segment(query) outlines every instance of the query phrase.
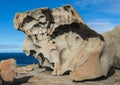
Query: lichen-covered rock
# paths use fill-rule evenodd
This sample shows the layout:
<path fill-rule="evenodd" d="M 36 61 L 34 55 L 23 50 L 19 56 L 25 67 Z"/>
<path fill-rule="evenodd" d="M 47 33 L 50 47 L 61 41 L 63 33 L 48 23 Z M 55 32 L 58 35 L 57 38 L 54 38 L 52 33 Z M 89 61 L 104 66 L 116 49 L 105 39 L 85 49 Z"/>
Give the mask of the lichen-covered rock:
<path fill-rule="evenodd" d="M 112 54 L 105 52 L 107 48 L 107 51 L 112 51 L 111 47 L 105 43 L 104 38 L 99 34 L 93 30 L 90 29 L 84 22 L 79 14 L 74 10 L 72 6 L 68 5 L 65 5 L 65 6 L 53 9 L 52 10 L 48 8 L 40 8 L 35 10 L 29 11 L 22 13 L 17 13 L 15 16 L 14 23 L 17 30 L 21 30 L 22 31 L 26 34 L 26 38 L 24 42 L 23 49 L 24 52 L 28 55 L 32 55 L 39 60 L 41 67 L 49 67 L 53 69 L 52 75 L 61 75 L 65 73 L 66 72 L 70 72 L 70 77 L 74 80 L 83 81 L 81 80 L 97 78 L 104 75 L 106 76 L 113 63 L 114 54 Z"/>
<path fill-rule="evenodd" d="M 5 82 L 12 82 L 13 80 L 16 76 L 16 61 L 13 59 L 10 59 L 6 60 L 2 60 L 0 63 L 0 75 Z"/>

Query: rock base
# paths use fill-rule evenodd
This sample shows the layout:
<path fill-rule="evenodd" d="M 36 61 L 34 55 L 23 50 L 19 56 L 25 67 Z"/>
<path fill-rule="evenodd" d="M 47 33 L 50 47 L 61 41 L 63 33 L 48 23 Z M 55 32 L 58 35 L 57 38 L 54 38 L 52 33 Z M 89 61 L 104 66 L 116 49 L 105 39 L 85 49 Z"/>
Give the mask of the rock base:
<path fill-rule="evenodd" d="M 13 81 L 12 85 L 120 85 L 120 70 L 115 69 L 111 69 L 108 76 L 106 77 L 102 77 L 95 79 L 83 81 L 82 82 L 80 81 L 72 81 L 69 76 L 70 75 L 65 74 L 64 76 L 55 76 L 51 75 L 52 73 L 52 71 L 46 71 L 43 69 L 35 69 L 30 71 L 24 72 L 18 72 L 17 78 Z"/>

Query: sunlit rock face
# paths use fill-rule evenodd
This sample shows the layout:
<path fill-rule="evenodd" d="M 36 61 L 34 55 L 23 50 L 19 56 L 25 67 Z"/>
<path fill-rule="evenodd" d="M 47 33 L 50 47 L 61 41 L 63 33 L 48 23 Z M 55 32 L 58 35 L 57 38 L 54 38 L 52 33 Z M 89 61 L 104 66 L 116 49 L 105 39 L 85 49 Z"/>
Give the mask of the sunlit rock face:
<path fill-rule="evenodd" d="M 12 59 L 4 60 L 0 61 L 0 78 L 2 78 L 3 81 L 5 82 L 9 82 L 9 83 L 13 82 L 13 81 L 16 77 L 17 72 L 16 71 L 16 60 L 11 58 Z M 4 85 L 2 84 L 0 84 L 0 85 Z M 0 80 L 1 80 L 1 79 L 0 79 Z"/>
<path fill-rule="evenodd" d="M 26 54 L 27 55 L 32 55 L 39 60 L 40 66 L 43 67 L 48 67 L 53 69 L 52 75 L 61 75 L 65 73 L 66 72 L 70 72 L 70 76 L 72 80 L 81 81 L 87 79 L 91 79 L 99 77 L 107 74 L 109 70 L 113 63 L 113 59 L 114 55 L 109 58 L 109 54 L 104 55 L 106 47 L 106 44 L 103 37 L 99 34 L 93 30 L 90 29 L 84 22 L 79 14 L 74 10 L 72 6 L 68 5 L 65 5 L 65 6 L 53 9 L 45 8 L 41 8 L 29 11 L 22 13 L 17 13 L 15 16 L 14 23 L 17 30 L 23 31 L 26 35 L 26 37 L 23 46 L 23 50 Z"/>
<path fill-rule="evenodd" d="M 116 28 L 112 30 L 104 33 L 101 35 L 104 37 L 106 44 L 106 46 L 108 50 L 106 50 L 106 53 L 110 54 L 109 59 L 110 58 L 113 58 L 111 57 L 110 56 L 114 56 L 113 63 L 113 67 L 120 69 L 120 25 L 116 27 L 114 27 Z"/>

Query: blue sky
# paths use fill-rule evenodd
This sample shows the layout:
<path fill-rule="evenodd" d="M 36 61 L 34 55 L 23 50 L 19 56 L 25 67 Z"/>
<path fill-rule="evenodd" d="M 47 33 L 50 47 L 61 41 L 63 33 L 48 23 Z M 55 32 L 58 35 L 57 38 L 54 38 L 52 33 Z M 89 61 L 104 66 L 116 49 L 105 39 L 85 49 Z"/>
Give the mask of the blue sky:
<path fill-rule="evenodd" d="M 66 4 L 71 4 L 80 14 L 83 18 L 87 25 L 98 32 L 101 33 L 111 30 L 117 26 L 118 25 L 120 25 L 120 1 L 118 0 L 0 0 L 0 52 L 22 52 L 22 46 L 25 36 L 25 34 L 16 30 L 14 27 L 13 21 L 15 13 L 18 12 L 24 12 L 28 10 L 31 10 L 42 7 L 47 7 L 51 8 L 58 7 L 62 6 Z"/>

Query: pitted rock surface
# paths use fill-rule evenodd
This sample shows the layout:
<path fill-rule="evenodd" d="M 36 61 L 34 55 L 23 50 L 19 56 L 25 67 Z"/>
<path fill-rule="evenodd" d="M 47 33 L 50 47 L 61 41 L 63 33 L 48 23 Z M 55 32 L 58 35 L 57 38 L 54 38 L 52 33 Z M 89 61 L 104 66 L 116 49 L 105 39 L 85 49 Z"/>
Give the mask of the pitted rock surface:
<path fill-rule="evenodd" d="M 80 81 L 88 79 L 93 79 L 102 76 L 106 76 L 109 70 L 112 66 L 113 64 L 113 60 L 115 56 L 115 53 L 113 49 L 109 49 L 109 48 L 113 48 L 107 44 L 106 43 L 102 35 L 99 34 L 87 26 L 80 15 L 75 10 L 71 5 L 65 5 L 65 6 L 53 9 L 45 8 L 41 8 L 29 11 L 22 13 L 17 13 L 15 16 L 14 23 L 17 30 L 23 31 L 26 35 L 26 37 L 23 46 L 23 50 L 26 54 L 27 55 L 32 55 L 39 60 L 40 66 L 43 67 L 48 67 L 52 69 L 53 69 L 52 75 L 62 75 L 67 72 L 70 72 L 70 78 L 77 81 Z M 108 53 L 107 51 L 112 51 L 112 53 Z"/>

